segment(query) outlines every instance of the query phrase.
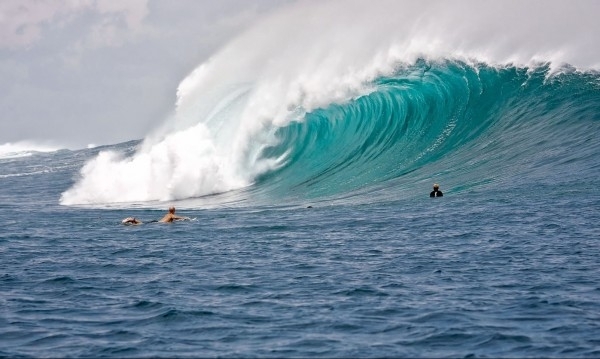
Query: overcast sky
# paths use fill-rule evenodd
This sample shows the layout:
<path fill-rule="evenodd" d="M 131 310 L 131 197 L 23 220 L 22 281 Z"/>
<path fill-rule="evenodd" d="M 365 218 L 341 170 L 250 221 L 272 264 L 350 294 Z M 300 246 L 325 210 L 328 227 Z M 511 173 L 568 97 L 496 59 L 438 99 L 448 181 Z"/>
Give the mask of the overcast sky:
<path fill-rule="evenodd" d="M 0 145 L 10 142 L 26 141 L 47 142 L 71 148 L 80 148 L 90 144 L 110 144 L 143 137 L 151 129 L 164 121 L 174 109 L 177 85 L 190 72 L 230 39 L 263 15 L 289 3 L 294 0 L 4 0 L 0 0 Z"/>

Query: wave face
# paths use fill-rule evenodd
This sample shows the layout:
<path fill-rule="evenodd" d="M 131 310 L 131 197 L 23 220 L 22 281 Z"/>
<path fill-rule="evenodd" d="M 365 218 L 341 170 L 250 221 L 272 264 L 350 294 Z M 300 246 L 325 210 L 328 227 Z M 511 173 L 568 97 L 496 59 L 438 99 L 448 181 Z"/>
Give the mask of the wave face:
<path fill-rule="evenodd" d="M 563 182 L 573 177 L 575 168 L 580 180 L 597 175 L 600 146 L 594 138 L 598 135 L 600 115 L 600 78 L 597 74 L 565 73 L 548 78 L 549 68 L 491 67 L 485 64 L 471 65 L 455 61 L 429 62 L 419 61 L 375 82 L 376 90 L 347 104 L 335 105 L 309 113 L 303 120 L 277 130 L 279 144 L 264 150 L 263 156 L 270 158 L 286 157 L 283 168 L 265 174 L 259 179 L 260 190 L 281 196 L 297 196 L 301 198 L 337 197 L 343 193 L 368 194 L 368 200 L 391 198 L 402 198 L 422 194 L 435 180 L 444 183 L 455 191 L 469 190 L 475 187 L 530 182 Z"/>
<path fill-rule="evenodd" d="M 595 70 L 594 40 L 584 31 L 589 30 L 585 8 L 574 7 L 563 11 L 582 13 L 568 34 L 549 35 L 553 22 L 540 14 L 557 12 L 556 3 L 529 2 L 517 16 L 512 12 L 517 3 L 500 6 L 474 3 L 429 2 L 418 4 L 382 2 L 386 7 L 368 7 L 358 2 L 327 2 L 318 6 L 296 6 L 272 16 L 238 38 L 187 77 L 179 86 L 176 112 L 164 127 L 149 135 L 132 156 L 105 150 L 83 167 L 78 182 L 61 196 L 62 205 L 181 200 L 228 192 L 214 201 L 279 203 L 309 200 L 364 201 L 399 199 L 419 195 L 435 181 L 443 183 L 443 188 L 457 192 L 487 186 L 567 180 L 575 170 L 581 179 L 597 175 L 599 147 L 596 140 L 600 116 L 600 77 Z M 465 18 L 466 4 L 479 15 L 471 24 L 485 26 L 482 31 L 460 25 Z M 509 18 L 514 26 L 497 28 Z M 534 28 L 524 40 L 521 30 Z"/>

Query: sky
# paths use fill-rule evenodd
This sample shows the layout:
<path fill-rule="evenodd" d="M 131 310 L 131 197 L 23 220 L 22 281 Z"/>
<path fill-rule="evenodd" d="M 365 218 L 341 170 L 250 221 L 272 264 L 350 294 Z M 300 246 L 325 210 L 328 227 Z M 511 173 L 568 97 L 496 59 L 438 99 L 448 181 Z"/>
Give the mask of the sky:
<path fill-rule="evenodd" d="M 0 0 L 0 146 L 20 142 L 44 144 L 75 149 L 93 145 L 112 144 L 134 139 L 140 139 L 152 129 L 166 120 L 175 108 L 177 86 L 186 76 L 232 38 L 267 14 L 294 0 L 7 0 Z"/>

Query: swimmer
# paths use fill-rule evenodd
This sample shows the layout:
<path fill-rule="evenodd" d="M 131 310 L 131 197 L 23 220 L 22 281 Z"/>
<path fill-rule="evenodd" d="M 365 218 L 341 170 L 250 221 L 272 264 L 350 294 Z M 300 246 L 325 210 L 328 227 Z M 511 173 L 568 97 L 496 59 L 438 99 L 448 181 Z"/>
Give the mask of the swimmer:
<path fill-rule="evenodd" d="M 433 190 L 430 194 L 430 197 L 442 197 L 443 195 L 442 191 L 439 190 L 439 186 L 438 184 L 434 184 L 433 186 Z"/>
<path fill-rule="evenodd" d="M 171 206 L 169 209 L 169 211 L 163 218 L 159 220 L 159 222 L 164 223 L 168 223 L 180 220 L 192 220 L 188 217 L 183 217 L 175 215 L 175 207 Z"/>

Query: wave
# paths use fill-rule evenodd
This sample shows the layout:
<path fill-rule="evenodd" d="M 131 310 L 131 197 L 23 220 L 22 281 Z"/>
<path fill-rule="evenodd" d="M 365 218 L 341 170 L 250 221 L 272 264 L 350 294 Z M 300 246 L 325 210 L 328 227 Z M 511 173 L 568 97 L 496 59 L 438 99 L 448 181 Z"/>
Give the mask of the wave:
<path fill-rule="evenodd" d="M 54 152 L 62 149 L 62 147 L 49 144 L 37 143 L 30 141 L 20 141 L 12 143 L 10 142 L 0 145 L 0 159 L 12 158 L 21 157 L 27 157 L 39 152 Z"/>
<path fill-rule="evenodd" d="M 400 195 L 412 192 L 415 183 L 428 182 L 439 176 L 458 189 L 505 178 L 511 173 L 531 169 L 528 165 L 540 152 L 562 147 L 564 131 L 573 132 L 571 140 L 585 138 L 597 123 L 588 121 L 598 112 L 597 40 L 593 37 L 596 22 L 588 9 L 597 5 L 584 1 L 564 9 L 562 4 L 539 1 L 491 3 L 433 1 L 418 3 L 381 1 L 376 3 L 328 1 L 318 5 L 297 4 L 262 21 L 235 40 L 185 78 L 179 86 L 176 113 L 159 129 L 147 137 L 132 156 L 113 151 L 103 151 L 83 167 L 78 181 L 60 197 L 62 205 L 179 200 L 246 188 L 252 196 L 275 198 L 337 197 L 393 184 Z M 578 20 L 557 30 L 556 14 Z M 544 135 L 545 142 L 531 144 L 531 138 Z M 503 169 L 502 176 L 484 174 L 493 169 Z"/>
<path fill-rule="evenodd" d="M 550 67 L 522 68 L 511 66 L 499 68 L 484 64 L 472 65 L 453 60 L 430 62 L 422 60 L 415 64 L 398 69 L 393 75 L 380 78 L 373 82 L 376 90 L 346 104 L 334 105 L 308 113 L 303 120 L 278 129 L 276 133 L 278 144 L 263 150 L 262 158 L 285 157 L 284 165 L 259 177 L 259 189 L 277 197 L 288 196 L 303 198 L 337 197 L 341 193 L 369 194 L 369 200 L 381 188 L 381 197 L 390 197 L 389 189 L 393 189 L 395 199 L 419 195 L 434 182 L 442 181 L 457 191 L 471 189 L 480 185 L 508 181 L 565 181 L 562 177 L 574 168 L 563 166 L 579 164 L 584 170 L 590 163 L 596 163 L 600 147 L 593 139 L 598 133 L 600 113 L 600 76 L 596 73 L 564 73 L 550 77 Z M 579 171 L 578 176 L 584 176 L 587 171 Z"/>

